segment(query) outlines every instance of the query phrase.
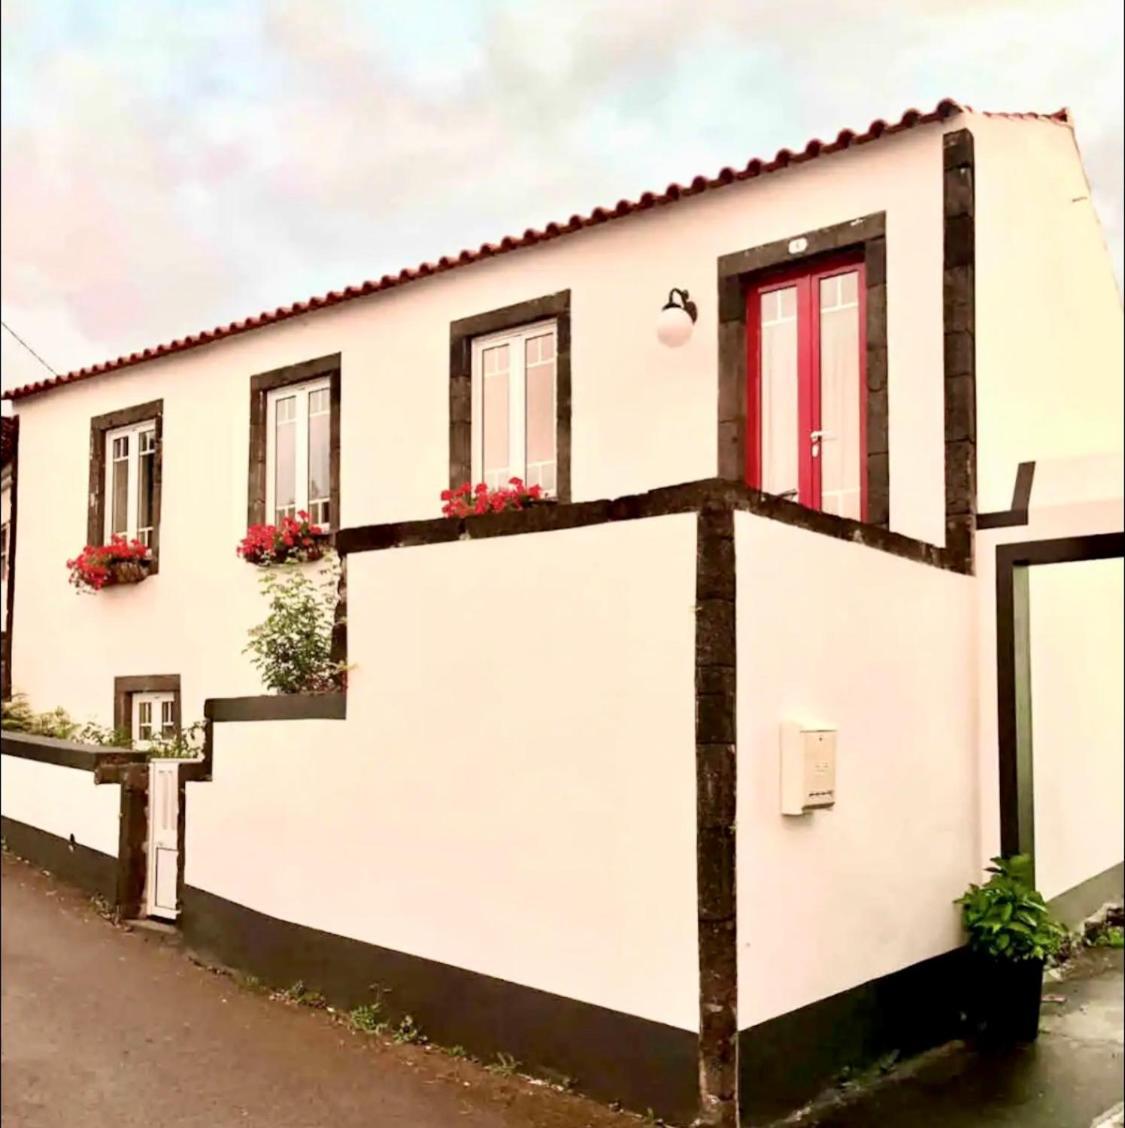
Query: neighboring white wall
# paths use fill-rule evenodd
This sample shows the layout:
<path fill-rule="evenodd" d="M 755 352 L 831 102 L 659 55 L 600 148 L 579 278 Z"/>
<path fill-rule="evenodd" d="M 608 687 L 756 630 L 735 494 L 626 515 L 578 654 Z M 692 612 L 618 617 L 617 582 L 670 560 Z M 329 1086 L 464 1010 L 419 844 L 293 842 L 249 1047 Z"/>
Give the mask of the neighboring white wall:
<path fill-rule="evenodd" d="M 1122 498 L 1123 460 L 1119 455 L 1041 461 L 1036 464 L 1028 524 L 978 531 L 976 544 L 977 596 L 979 603 L 977 618 L 977 667 L 979 671 L 978 720 L 980 823 L 980 865 L 1000 852 L 997 715 L 995 568 L 996 546 L 1005 543 L 1037 541 L 1121 531 L 1125 526 L 1125 503 Z"/>
<path fill-rule="evenodd" d="M 1123 642 L 1125 564 L 1119 559 L 1032 567 L 1029 576 L 1036 879 L 1043 896 L 1053 898 L 1121 862 L 1125 853 L 1122 845 L 1125 834 L 1125 730 Z"/>
<path fill-rule="evenodd" d="M 262 616 L 251 570 L 235 559 L 234 548 L 245 530 L 249 383 L 251 375 L 322 355 L 342 353 L 342 519 L 349 526 L 437 515 L 448 474 L 449 324 L 456 319 L 568 288 L 572 294 L 573 493 L 576 500 L 617 495 L 715 475 L 717 464 L 717 260 L 721 255 L 879 211 L 886 211 L 893 528 L 940 543 L 943 532 L 941 273 L 941 131 L 962 121 L 956 116 L 943 126 L 935 124 L 432 278 L 19 402 L 21 420 L 21 591 L 14 659 L 15 681 L 41 709 L 61 704 L 81 717 L 110 721 L 113 675 L 180 673 L 185 717 L 197 717 L 205 696 L 255 692 L 258 682 L 242 651 L 247 627 Z M 156 398 L 165 401 L 161 573 L 136 588 L 80 598 L 66 587 L 65 563 L 85 542 L 90 417 Z M 671 286 L 687 286 L 699 303 L 700 317 L 691 342 L 679 351 L 661 347 L 654 336 L 656 315 Z"/>
<path fill-rule="evenodd" d="M 974 135 L 976 156 L 976 298 L 978 490 L 980 511 L 1007 509 L 1011 499 L 1011 486 L 1018 462 L 1123 450 L 1123 332 L 1121 299 L 1070 126 L 1063 124 L 972 115 L 968 124 Z"/>
<path fill-rule="evenodd" d="M 64 839 L 73 834 L 76 843 L 116 857 L 118 853 L 120 786 L 116 784 L 95 785 L 92 772 L 34 761 L 14 756 L 0 755 L 0 812 L 4 816 L 37 828 Z"/>
<path fill-rule="evenodd" d="M 691 514 L 542 534 L 366 553 L 349 559 L 349 649 L 352 662 L 347 721 L 216 724 L 214 780 L 188 787 L 186 883 L 270 915 L 691 1030 L 696 1029 L 698 1001 L 695 858 L 694 658 L 695 517 Z"/>
<path fill-rule="evenodd" d="M 735 514 L 738 598 L 738 877 L 739 1025 L 744 1028 L 953 948 L 961 942 L 958 915 L 952 901 L 977 874 L 974 622 L 973 580 L 747 514 Z M 838 730 L 837 801 L 833 809 L 793 818 L 780 814 L 778 728 L 786 719 L 822 725 Z"/>

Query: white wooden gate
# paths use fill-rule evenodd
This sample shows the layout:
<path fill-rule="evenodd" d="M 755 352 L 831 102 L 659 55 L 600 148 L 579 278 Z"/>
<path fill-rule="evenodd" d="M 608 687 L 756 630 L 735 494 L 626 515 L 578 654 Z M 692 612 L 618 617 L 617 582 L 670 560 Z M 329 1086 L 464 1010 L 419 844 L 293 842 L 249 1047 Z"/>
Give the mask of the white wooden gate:
<path fill-rule="evenodd" d="M 150 760 L 149 797 L 149 834 L 146 885 L 147 915 L 174 920 L 178 916 L 177 897 L 179 802 L 178 784 L 180 760 L 163 758 Z"/>

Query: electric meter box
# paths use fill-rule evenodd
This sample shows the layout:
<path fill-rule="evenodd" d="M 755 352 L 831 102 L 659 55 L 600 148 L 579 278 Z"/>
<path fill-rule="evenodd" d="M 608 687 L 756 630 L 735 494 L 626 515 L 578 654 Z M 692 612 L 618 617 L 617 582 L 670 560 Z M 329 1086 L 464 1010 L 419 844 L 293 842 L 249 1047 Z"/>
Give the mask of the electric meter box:
<path fill-rule="evenodd" d="M 780 753 L 781 757 L 781 814 L 796 816 L 812 810 L 833 807 L 836 797 L 836 755 L 837 733 L 834 729 L 805 725 L 795 722 L 784 722 L 781 727 Z"/>

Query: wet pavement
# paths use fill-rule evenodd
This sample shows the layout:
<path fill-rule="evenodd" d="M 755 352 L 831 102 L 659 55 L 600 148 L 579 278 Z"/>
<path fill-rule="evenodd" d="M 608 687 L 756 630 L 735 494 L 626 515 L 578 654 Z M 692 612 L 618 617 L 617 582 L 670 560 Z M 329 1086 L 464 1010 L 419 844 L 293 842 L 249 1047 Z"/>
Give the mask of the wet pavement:
<path fill-rule="evenodd" d="M 474 1128 L 637 1128 L 638 1118 L 436 1051 L 353 1033 L 325 1012 L 286 1004 L 192 963 L 183 952 L 149 933 L 119 929 L 100 917 L 81 894 L 6 854 L 2 861 L 2 1089 L 0 1113 L 5 1128 Z"/>
<path fill-rule="evenodd" d="M 965 1047 L 946 1048 L 909 1065 L 851 1103 L 801 1124 L 821 1128 L 1088 1128 L 1114 1128 L 1122 1123 L 1120 1104 L 1123 1099 L 1123 1049 L 1125 1020 L 1123 952 L 1094 948 L 1083 953 L 1061 981 L 1046 983 L 1039 1038 L 1035 1044 L 1003 1053 L 978 1052 Z"/>

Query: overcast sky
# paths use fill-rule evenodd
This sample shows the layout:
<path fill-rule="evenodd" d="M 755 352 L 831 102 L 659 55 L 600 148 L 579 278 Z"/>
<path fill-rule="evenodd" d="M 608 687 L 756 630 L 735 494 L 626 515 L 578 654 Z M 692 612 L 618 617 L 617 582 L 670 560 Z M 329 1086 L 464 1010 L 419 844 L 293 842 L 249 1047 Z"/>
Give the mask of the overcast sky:
<path fill-rule="evenodd" d="M 381 0 L 178 0 L 3 0 L 3 318 L 61 372 L 438 256 L 787 147 L 952 97 L 984 109 L 1072 111 L 1099 212 L 1121 277 L 1122 241 L 1122 18 L 1120 1 L 875 0 Z M 3 332 L 3 380 L 8 387 L 40 377 L 43 371 Z"/>

